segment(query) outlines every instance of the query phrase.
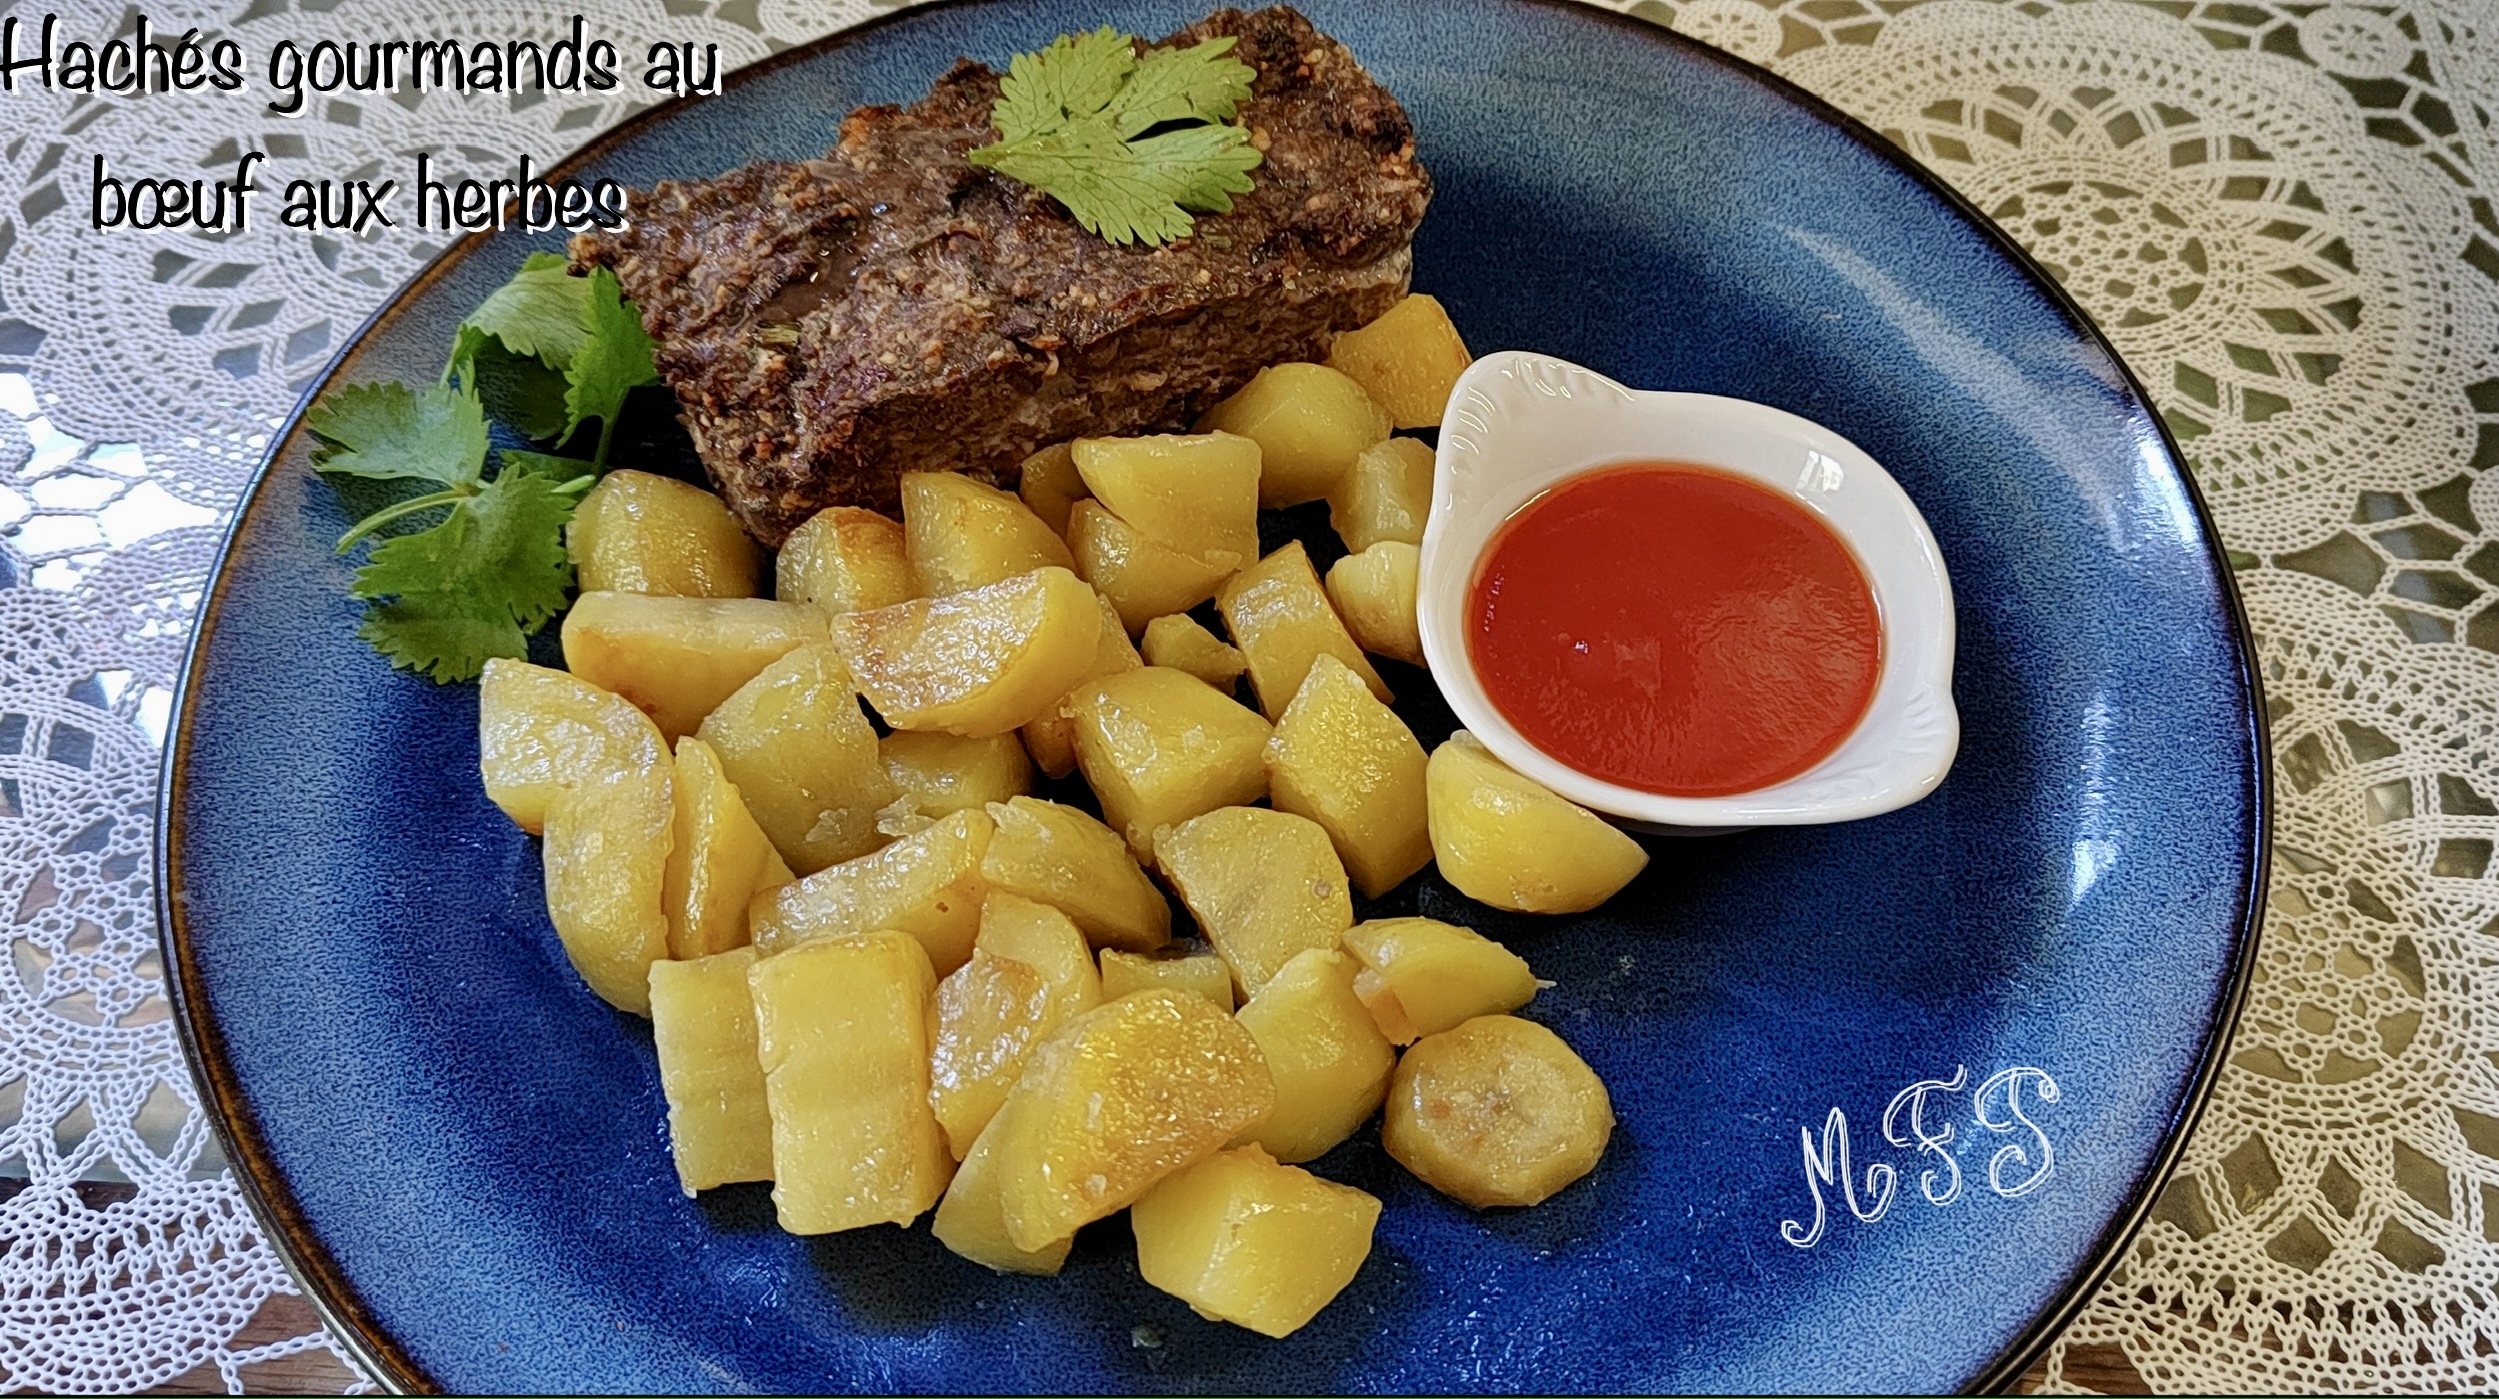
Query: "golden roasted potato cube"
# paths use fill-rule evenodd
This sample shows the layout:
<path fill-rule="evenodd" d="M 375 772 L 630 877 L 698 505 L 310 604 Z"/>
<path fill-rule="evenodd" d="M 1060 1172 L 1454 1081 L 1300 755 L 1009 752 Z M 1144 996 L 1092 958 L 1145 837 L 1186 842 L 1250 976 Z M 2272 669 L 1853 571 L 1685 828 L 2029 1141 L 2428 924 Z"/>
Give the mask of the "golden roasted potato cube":
<path fill-rule="evenodd" d="M 749 915 L 753 944 L 767 956 L 807 943 L 854 937 L 877 931 L 903 931 L 921 942 L 938 973 L 948 974 L 968 961 L 978 928 L 985 883 L 979 871 L 995 827 L 984 810 L 955 812 L 918 833 L 755 897 Z"/>
<path fill-rule="evenodd" d="M 1273 1110 L 1275 1088 L 1253 1038 L 1228 1015 L 1198 997 L 1152 989 L 1106 1004 L 1068 1024 L 1032 1057 L 999 1117 L 1006 1130 L 997 1148 L 1007 1238 L 1019 1251 L 1037 1251 L 1128 1205 L 1163 1178 L 1211 1153 Z"/>
<path fill-rule="evenodd" d="M 670 1143 L 682 1190 L 688 1195 L 722 1184 L 773 1179 L 772 1131 L 748 975 L 756 957 L 751 948 L 740 947 L 692 960 L 656 960 L 649 968 L 649 992 L 656 1054 L 668 1115 Z"/>
<path fill-rule="evenodd" d="M 1047 567 L 941 598 L 914 600 L 887 608 L 833 618 L 830 634 L 865 696 L 890 727 L 909 730 L 938 730 L 974 737 L 1010 732 L 1030 721 L 1065 695 L 1094 662 L 1101 623 L 1094 592 L 1067 569 Z"/>
<path fill-rule="evenodd" d="M 937 1016 L 930 1071 L 931 1103 L 954 1157 L 964 1156 L 998 1110 L 1036 1047 L 1068 1017 L 1037 969 L 1019 960 L 975 950 L 969 961 L 939 982 L 936 995 Z"/>
<path fill-rule="evenodd" d="M 664 876 L 664 904 L 669 922 L 669 955 L 682 961 L 723 952 L 748 944 L 748 906 L 755 892 L 791 882 L 794 876 L 747 809 L 737 788 L 726 776 L 714 751 L 697 737 L 687 736 L 677 741 L 674 774 L 675 833 Z"/>
<path fill-rule="evenodd" d="M 1503 946 L 1468 929 L 1428 918 L 1408 917 L 1363 922 L 1344 934 L 1344 946 L 1362 966 L 1351 987 L 1386 1039 L 1401 1045 L 1453 1028 L 1477 1016 L 1507 1014 L 1530 1002 L 1539 986 L 1527 963 Z"/>
<path fill-rule="evenodd" d="M 958 1169 L 932 1220 L 932 1235 L 952 1252 L 997 1271 L 1042 1276 L 1057 1275 L 1072 1247 L 1073 1234 L 1029 1252 L 1017 1248 L 1007 1236 L 996 1145 L 1003 1135 L 995 1116 L 989 1128 L 983 1131 Z"/>
<path fill-rule="evenodd" d="M 907 554 L 920 595 L 939 596 L 962 592 L 1046 567 L 1073 568 L 1073 560 L 1064 541 L 1016 496 L 953 472 L 913 472 L 899 477 Z"/>
<path fill-rule="evenodd" d="M 1102 805 L 1107 823 L 1121 832 L 1141 858 L 1151 852 L 1155 830 L 1223 806 L 1246 804 L 1266 794 L 1263 752 L 1271 727 L 1255 714 L 1184 671 L 1147 667 L 1096 681 L 1073 699 L 1079 766 Z"/>
<path fill-rule="evenodd" d="M 955 1167 L 929 1101 L 931 1032 L 935 977 L 920 943 L 899 932 L 879 932 L 856 938 L 817 943 L 757 960 L 749 975 L 773 1134 L 774 1198 L 781 1228 L 795 1234 L 821 1234 L 882 1223 L 907 1224 L 937 1202 Z"/>
<path fill-rule="evenodd" d="M 886 772 L 916 816 L 929 820 L 1008 799 L 1031 790 L 1033 768 L 1021 742 L 1011 733 L 971 739 L 945 733 L 896 731 L 879 740 L 879 752 Z"/>
<path fill-rule="evenodd" d="M 1217 637 L 1184 613 L 1154 618 L 1145 629 L 1142 651 L 1145 664 L 1186 671 L 1221 692 L 1229 693 L 1248 666 L 1240 651 Z"/>
<path fill-rule="evenodd" d="M 1089 492 L 1074 464 L 1071 445 L 1063 442 L 1046 447 L 1028 457 L 1022 464 L 1018 493 L 1025 505 L 1055 533 L 1065 536 L 1071 508 L 1076 501 L 1088 498 Z"/>
<path fill-rule="evenodd" d="M 1309 949 L 1333 950 L 1353 921 L 1347 878 L 1324 830 L 1306 818 L 1264 808 L 1231 805 L 1157 831 L 1154 843 L 1159 866 L 1232 972 L 1244 997 L 1254 996 L 1294 955 Z"/>
<path fill-rule="evenodd" d="M 1078 572 L 1113 604 L 1129 635 L 1139 634 L 1154 617 L 1183 612 L 1215 596 L 1225 579 L 1237 570 L 1245 559 L 1226 551 L 1201 558 L 1155 542 L 1090 499 L 1073 505 L 1068 534 Z"/>
<path fill-rule="evenodd" d="M 1217 599 L 1229 632 L 1246 659 L 1248 672 L 1263 712 L 1271 721 L 1279 716 L 1301 686 L 1315 656 L 1328 653 L 1341 661 L 1384 703 L 1394 699 L 1331 606 L 1301 543 L 1296 539 L 1228 580 Z"/>
<path fill-rule="evenodd" d="M 656 763 L 611 767 L 562 792 L 547 812 L 542 854 L 549 917 L 575 969 L 598 996 L 622 1010 L 648 1015 L 648 965 L 667 956 L 669 923 L 663 903 L 665 870 L 673 840 L 675 816 L 670 761 L 663 755 Z"/>
<path fill-rule="evenodd" d="M 1373 898 L 1403 881 L 1430 861 L 1424 750 L 1407 726 L 1332 655 L 1315 657 L 1301 688 L 1278 721 L 1265 754 L 1272 806 L 1316 822 L 1326 833 L 1358 889 Z"/>
<path fill-rule="evenodd" d="M 1389 437 L 1393 425 L 1389 413 L 1370 398 L 1360 384 L 1340 371 L 1317 364 L 1289 363 L 1263 368 L 1248 384 L 1199 419 L 1197 431 L 1234 433 L 1255 440 L 1261 453 L 1260 505 L 1271 509 L 1324 498 L 1363 450 Z"/>
<path fill-rule="evenodd" d="M 1590 1171 L 1601 1157 L 1615 1122 L 1607 1092 L 1595 1072 L 1550 1029 L 1512 1016 L 1491 1014 L 1420 1040 L 1403 1055 L 1392 1078 L 1381 1134 L 1388 1153 L 1430 1186 L 1473 1207 L 1536 1205 Z"/>
<path fill-rule="evenodd" d="M 1430 295 L 1412 294 L 1369 324 L 1336 337 L 1327 363 L 1357 381 L 1390 415 L 1398 428 L 1439 427 L 1456 381 L 1473 359 L 1441 304 Z"/>
<path fill-rule="evenodd" d="M 1418 666 L 1427 664 L 1420 637 L 1417 609 L 1420 551 L 1415 545 L 1384 540 L 1338 561 L 1326 576 L 1326 593 L 1349 633 L 1363 650 Z"/>
<path fill-rule="evenodd" d="M 1092 666 L 1071 691 L 1020 730 L 1021 739 L 1034 764 L 1051 778 L 1063 778 L 1073 771 L 1076 765 L 1074 721 L 1067 708 L 1074 691 L 1093 679 L 1137 668 L 1143 663 L 1114 607 L 1097 592 L 1096 601 L 1102 624 Z"/>
<path fill-rule="evenodd" d="M 1329 495 L 1331 526 L 1350 552 L 1359 553 L 1384 540 L 1420 546 L 1433 495 L 1435 455 L 1431 447 L 1414 438 L 1392 437 L 1364 450 Z"/>
<path fill-rule="evenodd" d="M 748 598 L 669 597 L 630 593 L 592 592 L 579 595 L 563 623 L 561 635 L 567 669 L 589 683 L 613 691 L 647 712 L 670 741 L 696 730 L 706 716 L 772 662 L 802 646 L 825 639 L 826 621 L 820 611 L 800 605 Z"/>
<path fill-rule="evenodd" d="M 581 591 L 638 593 L 690 597 L 749 598 L 759 595 L 764 575 L 764 556 L 717 495 L 679 480 L 621 468 L 607 473 L 583 496 L 566 529 L 567 545 Z"/>
<path fill-rule="evenodd" d="M 543 830 L 549 806 L 562 791 L 603 770 L 657 764 L 667 753 L 666 743 L 647 715 L 620 697 L 565 672 L 503 657 L 486 661 L 480 685 L 480 769 L 486 793 L 521 828 L 535 835 Z"/>
<path fill-rule="evenodd" d="M 1072 461 L 1090 493 L 1105 508 L 1145 538 L 1168 549 L 1200 559 L 1230 558 L 1236 565 L 1258 554 L 1257 514 L 1261 469 L 1259 444 L 1247 438 L 1220 432 L 1200 435 L 1080 439 L 1072 445 Z"/>
<path fill-rule="evenodd" d="M 1116 1000 L 1139 991 L 1167 989 L 1200 996 L 1230 1013 L 1236 1004 L 1232 972 L 1220 957 L 1210 952 L 1175 955 L 1136 954 L 1108 947 L 1100 953 L 1100 968 L 1105 1000 Z"/>
<path fill-rule="evenodd" d="M 848 669 L 829 645 L 802 647 L 770 665 L 705 719 L 697 735 L 714 749 L 728 778 L 737 785 L 748 809 L 790 867 L 802 876 L 869 852 L 885 842 L 876 820 L 899 794 L 880 759 L 875 732 L 861 710 Z"/>
<path fill-rule="evenodd" d="M 1356 964 L 1342 952 L 1312 949 L 1295 955 L 1236 1014 L 1258 1043 L 1277 1086 L 1277 1107 L 1266 1120 L 1244 1134 L 1240 1141 L 1257 1143 L 1281 1161 L 1298 1163 L 1319 1157 L 1351 1135 L 1383 1103 L 1397 1054 L 1355 992 Z"/>
<path fill-rule="evenodd" d="M 1149 953 L 1170 940 L 1170 909 L 1163 895 L 1147 878 L 1121 836 L 1079 809 L 1026 796 L 986 808 L 996 827 L 982 864 L 982 875 L 990 888 L 1050 905 L 1066 913 L 1091 944 Z"/>
<path fill-rule="evenodd" d="M 1106 999 L 1090 946 L 1075 922 L 1054 906 L 991 887 L 984 896 L 975 950 L 1025 963 L 1039 973 L 1053 999 L 1064 1006 L 1069 1017 L 1092 1009 Z"/>
<path fill-rule="evenodd" d="M 784 543 L 775 563 L 777 597 L 784 602 L 811 603 L 831 615 L 867 611 L 898 604 L 919 594 L 908 559 L 904 527 L 885 515 L 861 507 L 837 506 L 823 510 L 799 526 Z"/>
<path fill-rule="evenodd" d="M 1599 906 L 1644 869 L 1649 857 L 1636 841 L 1590 812 L 1507 767 L 1466 730 L 1459 730 L 1430 756 L 1426 776 L 1430 838 L 1441 875 L 1468 897 L 1496 907 L 1531 913 L 1578 913 Z"/>
<path fill-rule="evenodd" d="M 1185 1301 L 1201 1315 L 1280 1339 L 1304 1326 L 1351 1282 L 1370 1252 L 1382 1202 L 1362 1190 L 1321 1179 L 1293 1165 L 1281 1164 L 1255 1145 L 1218 1153 L 1164 1180 L 1138 1200 L 1131 1212 L 1140 1272 L 1146 1282 Z"/>

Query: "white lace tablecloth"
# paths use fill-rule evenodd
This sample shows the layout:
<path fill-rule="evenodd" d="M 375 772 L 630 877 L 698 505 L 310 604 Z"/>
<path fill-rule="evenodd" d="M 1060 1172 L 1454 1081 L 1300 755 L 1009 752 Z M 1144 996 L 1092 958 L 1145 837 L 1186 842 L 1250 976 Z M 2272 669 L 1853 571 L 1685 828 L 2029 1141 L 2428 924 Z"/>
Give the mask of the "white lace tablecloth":
<path fill-rule="evenodd" d="M 2261 963 L 2227 1072 L 2152 1225 L 2048 1359 L 2048 1387 L 2131 1370 L 2156 1390 L 2494 1389 L 2499 1377 L 2499 489 L 2499 0 L 2360 5 L 2206 0 L 1640 0 L 1622 7 L 1770 67 L 1864 119 L 1964 191 L 2059 275 L 2116 341 L 2182 440 L 2237 563 L 2273 706 L 2278 836 Z M 0 937 L 0 1176 L 28 1182 L 0 1202 L 0 1388 L 131 1390 L 210 1366 L 240 1393 L 239 1368 L 330 1344 L 320 1332 L 264 1343 L 237 1336 L 271 1296 L 291 1290 L 215 1152 L 166 1015 L 149 888 L 150 812 L 175 675 L 220 530 L 276 426 L 344 338 L 437 248 L 404 231 L 360 241 L 261 231 L 220 240 L 90 233 L 83 207 L 92 152 L 127 170 L 223 176 L 241 148 L 271 153 L 262 181 L 373 170 L 423 151 L 482 180 L 561 154 L 632 110 L 620 100 L 333 99 L 291 122 L 229 97 L 82 98 L 22 89 L 0 96 Z M 423 35 L 544 39 L 593 1 L 233 0 L 220 10 L 171 0 L 150 21 L 232 34 L 258 55 L 278 40 Z M 868 16 L 864 0 L 608 0 L 601 28 L 635 38 L 709 41 L 740 63 Z M 63 36 L 125 33 L 123 0 L 66 0 Z"/>

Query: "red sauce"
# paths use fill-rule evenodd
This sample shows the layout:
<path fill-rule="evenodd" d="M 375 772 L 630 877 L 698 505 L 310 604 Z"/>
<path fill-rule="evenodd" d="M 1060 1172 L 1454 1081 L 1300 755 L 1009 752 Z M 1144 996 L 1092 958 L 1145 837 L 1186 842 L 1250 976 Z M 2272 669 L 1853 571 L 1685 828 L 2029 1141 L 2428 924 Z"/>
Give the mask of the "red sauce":
<path fill-rule="evenodd" d="M 1469 651 L 1493 705 L 1528 741 L 1570 767 L 1625 787 L 1676 796 L 1721 795 L 1758 789 L 1801 773 L 1836 749 L 1864 716 L 1883 661 L 1878 613 L 1860 565 L 1831 529 L 1796 501 L 1750 481 L 1704 468 L 1663 462 L 1603 468 L 1552 487 L 1505 521 L 1478 568 L 1470 596 Z"/>

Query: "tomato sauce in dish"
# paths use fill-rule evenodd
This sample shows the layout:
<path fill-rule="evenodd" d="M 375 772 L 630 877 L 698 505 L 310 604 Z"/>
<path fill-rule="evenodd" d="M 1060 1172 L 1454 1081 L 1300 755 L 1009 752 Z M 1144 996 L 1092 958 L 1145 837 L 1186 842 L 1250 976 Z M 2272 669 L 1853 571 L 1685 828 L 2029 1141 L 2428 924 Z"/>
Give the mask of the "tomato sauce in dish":
<path fill-rule="evenodd" d="M 1605 467 L 1558 484 L 1521 507 L 1496 533 L 1470 587 L 1469 654 L 1495 708 L 1530 742 L 1565 765 L 1620 786 L 1674 796 L 1716 796 L 1754 790 L 1799 774 L 1838 748 L 1870 705 L 1882 662 L 1882 631 L 1870 586 L 1848 546 L 1808 509 L 1770 488 L 1715 470 L 1672 462 Z"/>

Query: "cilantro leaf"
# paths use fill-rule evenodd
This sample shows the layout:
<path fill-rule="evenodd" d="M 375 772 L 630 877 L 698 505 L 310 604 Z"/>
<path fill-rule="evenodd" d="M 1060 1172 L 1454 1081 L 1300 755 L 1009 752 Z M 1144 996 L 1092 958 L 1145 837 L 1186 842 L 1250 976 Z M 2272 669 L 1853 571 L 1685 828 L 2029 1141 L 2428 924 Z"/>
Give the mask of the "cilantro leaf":
<path fill-rule="evenodd" d="M 389 538 L 376 545 L 352 585 L 351 595 L 375 603 L 358 633 L 399 667 L 420 671 L 441 682 L 474 678 L 489 657 L 525 655 L 525 634 L 542 626 L 565 606 L 573 576 L 562 535 L 577 499 L 553 473 L 508 467 L 474 494 L 456 503 L 441 524 L 422 532 Z"/>
<path fill-rule="evenodd" d="M 321 472 L 371 479 L 418 479 L 454 486 L 477 481 L 483 465 L 487 441 L 486 417 L 475 394 L 439 384 L 420 391 L 392 382 L 349 386 L 325 397 L 306 414 L 305 425 L 323 441 L 313 461 Z"/>
<path fill-rule="evenodd" d="M 602 420 L 601 446 L 594 460 L 604 463 L 606 444 L 629 389 L 658 380 L 651 341 L 643 328 L 638 312 L 623 299 L 619 282 L 612 271 L 601 266 L 588 276 L 584 320 L 587 335 L 566 366 L 566 422 L 563 436 L 567 439 L 593 416 Z"/>
<path fill-rule="evenodd" d="M 1188 210 L 1223 212 L 1231 207 L 1229 195 L 1252 188 L 1247 173 L 1263 159 L 1240 127 L 1217 125 L 1183 127 L 1137 141 L 1123 141 L 1108 123 L 1089 123 L 1058 133 L 972 151 L 976 162 L 1052 194 L 1083 227 L 1118 245 L 1141 241 L 1155 246 L 1188 235 L 1194 226 Z"/>
<path fill-rule="evenodd" d="M 500 340 L 513 354 L 538 358 L 551 369 L 562 369 L 573 359 L 590 335 L 586 310 L 591 288 L 587 279 L 570 276 L 562 254 L 532 253 L 512 279 L 492 293 L 462 322 L 461 331 L 477 330 Z"/>
<path fill-rule="evenodd" d="M 564 373 L 531 356 L 515 354 L 489 339 L 470 353 L 466 366 L 459 371 L 462 384 L 475 388 L 489 417 L 534 441 L 554 439 L 565 433 L 569 420 L 565 401 L 568 384 Z M 472 327 L 462 334 L 479 334 Z"/>
<path fill-rule="evenodd" d="M 1100 115 L 1113 100 L 1138 64 L 1133 40 L 1107 25 L 1089 34 L 1062 36 L 1040 52 L 1015 55 L 1000 88 L 1001 96 L 993 108 L 992 122 L 1007 140 L 1056 132 L 1070 122 Z"/>
<path fill-rule="evenodd" d="M 1250 94 L 1255 72 L 1246 63 L 1226 58 L 1237 42 L 1232 36 L 1202 41 L 1185 49 L 1149 49 L 1106 109 L 1123 138 L 1133 138 L 1161 123 L 1186 120 L 1228 122 Z"/>

